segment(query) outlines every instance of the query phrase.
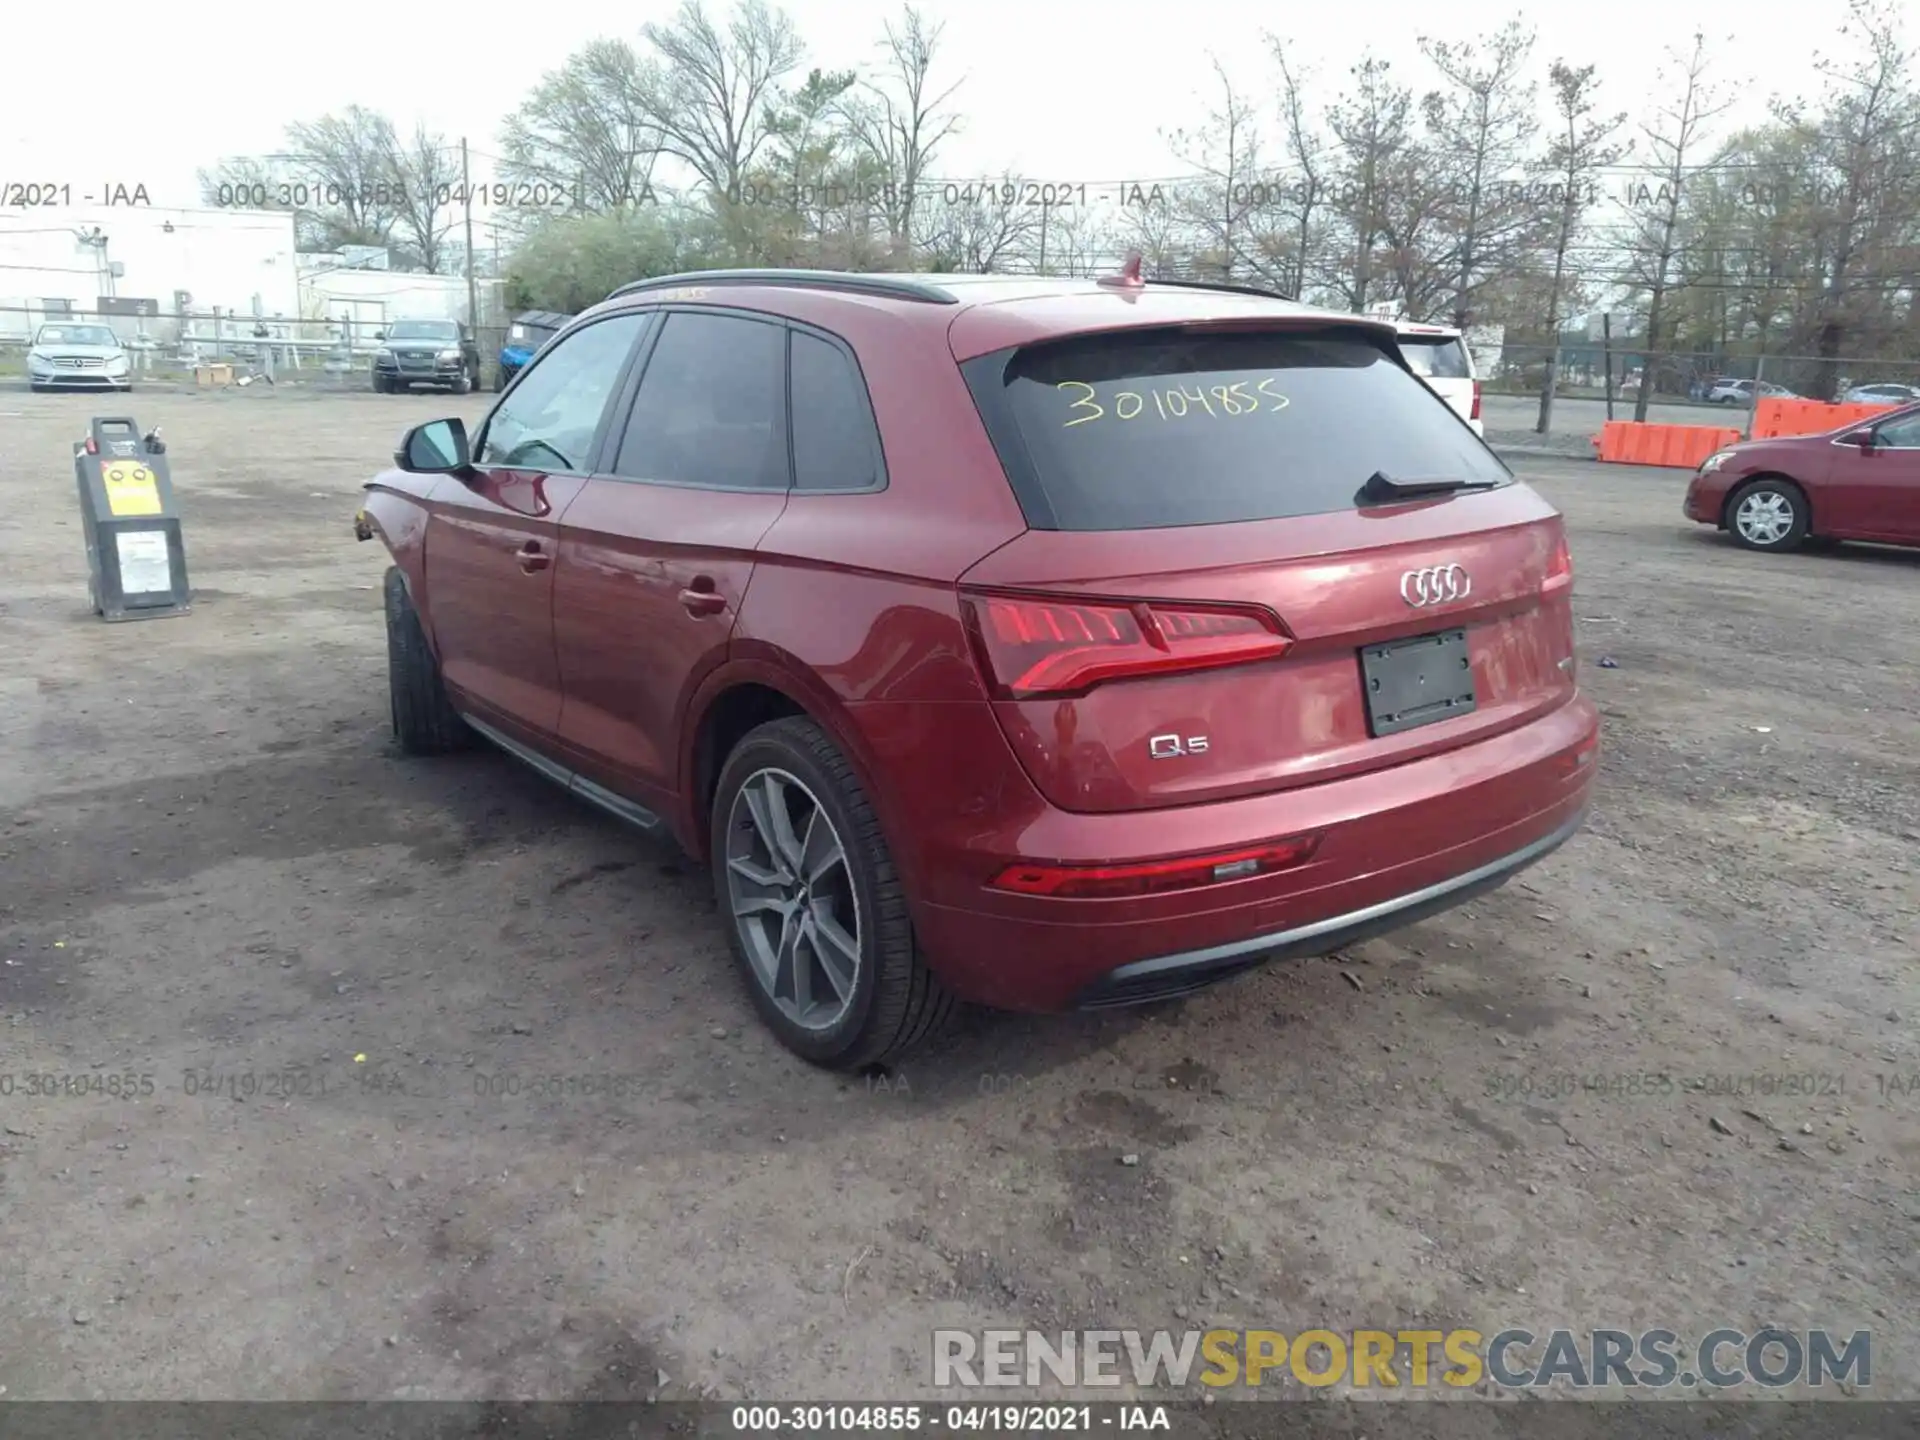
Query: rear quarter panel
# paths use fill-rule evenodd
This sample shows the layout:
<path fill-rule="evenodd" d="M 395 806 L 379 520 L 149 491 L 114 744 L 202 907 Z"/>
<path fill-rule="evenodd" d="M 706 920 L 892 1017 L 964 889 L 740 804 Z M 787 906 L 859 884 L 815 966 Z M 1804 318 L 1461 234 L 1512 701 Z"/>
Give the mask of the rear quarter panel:
<path fill-rule="evenodd" d="M 790 695 L 826 728 L 855 767 L 911 888 L 919 878 L 918 836 L 930 812 L 950 817 L 1018 772 L 989 709 L 960 620 L 954 582 L 968 567 L 1027 528 L 947 341 L 948 306 L 910 310 L 797 291 L 781 296 L 779 312 L 845 340 L 858 360 L 880 433 L 888 483 L 879 491 L 843 494 L 796 492 L 757 548 L 754 573 L 738 619 L 727 664 L 704 683 L 687 717 L 685 775 L 692 774 L 692 743 L 708 707 L 732 684 L 761 683 Z"/>

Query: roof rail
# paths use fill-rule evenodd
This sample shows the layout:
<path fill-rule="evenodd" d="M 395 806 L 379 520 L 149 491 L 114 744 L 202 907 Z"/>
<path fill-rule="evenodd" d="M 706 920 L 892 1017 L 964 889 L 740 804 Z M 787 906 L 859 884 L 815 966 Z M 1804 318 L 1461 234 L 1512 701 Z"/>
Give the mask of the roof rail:
<path fill-rule="evenodd" d="M 833 290 L 943 305 L 960 304 L 958 297 L 935 285 L 904 277 L 818 270 L 759 268 L 698 271 L 639 280 L 617 288 L 607 298 L 638 294 L 651 289 L 725 285 L 764 285 Z"/>

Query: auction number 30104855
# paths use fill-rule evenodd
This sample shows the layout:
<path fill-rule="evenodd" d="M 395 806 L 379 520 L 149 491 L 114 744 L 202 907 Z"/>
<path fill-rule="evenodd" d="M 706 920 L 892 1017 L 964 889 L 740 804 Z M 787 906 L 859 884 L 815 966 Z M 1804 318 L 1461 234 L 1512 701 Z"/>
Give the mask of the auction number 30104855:
<path fill-rule="evenodd" d="M 1284 411 L 1291 402 L 1278 388 L 1272 376 L 1254 381 L 1116 391 L 1111 396 L 1111 410 L 1100 402 L 1099 391 L 1090 382 L 1062 381 L 1055 387 L 1063 392 L 1085 392 L 1072 399 L 1068 411 L 1082 412 L 1062 423 L 1065 429 L 1112 417 L 1125 422 L 1147 414 L 1150 402 L 1153 414 L 1162 420 L 1204 416 L 1218 418 Z"/>

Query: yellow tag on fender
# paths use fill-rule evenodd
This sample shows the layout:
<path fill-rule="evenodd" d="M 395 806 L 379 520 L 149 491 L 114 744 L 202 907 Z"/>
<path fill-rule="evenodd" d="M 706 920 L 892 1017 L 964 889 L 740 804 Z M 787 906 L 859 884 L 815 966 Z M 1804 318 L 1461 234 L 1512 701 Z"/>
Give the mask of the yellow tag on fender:
<path fill-rule="evenodd" d="M 136 461 L 122 460 L 102 460 L 102 476 L 110 513 L 115 517 L 156 516 L 164 513 L 154 476 L 148 467 Z"/>

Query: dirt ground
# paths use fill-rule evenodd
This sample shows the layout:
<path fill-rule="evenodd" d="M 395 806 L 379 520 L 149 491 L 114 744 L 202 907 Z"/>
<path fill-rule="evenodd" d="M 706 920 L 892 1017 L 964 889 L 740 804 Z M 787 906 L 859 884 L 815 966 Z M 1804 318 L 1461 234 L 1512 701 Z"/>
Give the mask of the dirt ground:
<path fill-rule="evenodd" d="M 971 1017 L 934 1052 L 891 1077 L 838 1079 L 793 1060 L 758 1026 L 728 964 L 704 877 L 491 751 L 431 763 L 398 758 L 389 739 L 377 547 L 349 535 L 358 489 L 409 423 L 488 398 L 138 393 L 128 406 L 10 391 L 0 408 L 0 1076 L 0 1388 L 22 1398 L 928 1398 L 934 1326 L 1591 1327 L 1872 1329 L 1876 1396 L 1912 1398 L 1920 1281 L 1920 965 L 1920 551 L 1749 556 L 1680 518 L 1682 476 L 1531 456 L 1514 463 L 1570 517 L 1585 682 L 1607 716 L 1598 804 L 1584 835 L 1502 892 L 1343 957 L 1273 967 L 1168 1009 L 1058 1018 Z M 96 408 L 165 427 L 198 599 L 191 616 L 110 627 L 91 616 L 68 448 Z"/>

